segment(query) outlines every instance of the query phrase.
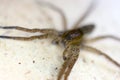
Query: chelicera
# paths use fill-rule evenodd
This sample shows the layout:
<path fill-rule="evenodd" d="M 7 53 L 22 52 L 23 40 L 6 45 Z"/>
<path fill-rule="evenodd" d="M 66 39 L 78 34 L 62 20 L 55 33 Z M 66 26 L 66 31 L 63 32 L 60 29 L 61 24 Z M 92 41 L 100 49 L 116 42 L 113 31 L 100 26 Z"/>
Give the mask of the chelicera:
<path fill-rule="evenodd" d="M 64 63 L 63 63 L 61 68 L 58 74 L 57 80 L 61 80 L 63 76 L 64 78 L 64 80 L 68 80 L 68 77 L 75 63 L 78 58 L 80 50 L 81 49 L 87 50 L 88 51 L 92 51 L 90 52 L 95 53 L 99 55 L 102 55 L 107 59 L 117 66 L 120 67 L 120 64 L 109 56 L 101 51 L 95 48 L 91 47 L 85 44 L 92 42 L 93 42 L 104 39 L 108 38 L 113 39 L 119 41 L 120 41 L 120 38 L 116 37 L 112 35 L 108 35 L 96 37 L 91 39 L 87 39 L 83 36 L 85 35 L 93 31 L 93 30 L 95 26 L 92 24 L 87 25 L 79 27 L 79 25 L 85 18 L 91 10 L 92 6 L 92 3 L 89 8 L 86 12 L 85 15 L 81 16 L 83 17 L 81 18 L 73 25 L 73 29 L 69 30 L 66 30 L 67 28 L 67 21 L 64 14 L 61 9 L 58 8 L 51 4 L 47 3 L 48 4 L 44 3 L 43 2 L 43 6 L 45 4 L 46 5 L 50 8 L 56 11 L 61 14 L 62 19 L 63 23 L 63 26 L 65 30 L 64 31 L 58 31 L 54 29 L 30 29 L 22 27 L 16 26 L 0 26 L 0 29 L 13 29 L 27 32 L 31 33 L 35 33 L 38 32 L 42 33 L 42 35 L 32 36 L 28 37 L 8 36 L 2 36 L 1 34 L 0 38 L 5 39 L 10 39 L 17 40 L 28 41 L 36 39 L 51 39 L 54 41 L 51 41 L 57 45 L 61 45 L 62 43 L 62 45 L 65 49 L 63 53 L 63 57 Z"/>

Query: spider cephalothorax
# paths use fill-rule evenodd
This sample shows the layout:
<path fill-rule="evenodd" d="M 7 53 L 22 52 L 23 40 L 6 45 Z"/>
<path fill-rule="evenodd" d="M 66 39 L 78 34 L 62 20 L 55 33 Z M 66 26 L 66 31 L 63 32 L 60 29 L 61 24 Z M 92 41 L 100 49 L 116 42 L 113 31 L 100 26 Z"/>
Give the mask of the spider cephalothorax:
<path fill-rule="evenodd" d="M 79 43 L 80 44 L 82 39 L 85 34 L 90 32 L 94 29 L 94 25 L 88 25 L 84 26 L 80 28 L 75 29 L 66 31 L 62 34 L 59 36 L 62 37 L 62 42 L 64 45 L 71 44 L 78 44 Z"/>

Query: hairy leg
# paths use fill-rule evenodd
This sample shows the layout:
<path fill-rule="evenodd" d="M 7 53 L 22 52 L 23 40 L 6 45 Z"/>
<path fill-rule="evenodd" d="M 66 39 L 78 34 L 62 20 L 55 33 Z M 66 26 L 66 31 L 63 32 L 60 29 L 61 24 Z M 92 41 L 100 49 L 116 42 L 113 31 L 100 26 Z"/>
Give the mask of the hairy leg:
<path fill-rule="evenodd" d="M 70 50 L 70 46 L 66 47 L 63 53 L 63 58 L 64 62 L 58 74 L 58 79 L 56 80 L 61 80 L 68 66 L 69 61 L 69 57 L 70 55 L 69 54 Z M 69 56 L 68 57 L 68 55 L 69 55 Z"/>
<path fill-rule="evenodd" d="M 17 40 L 28 41 L 36 39 L 44 39 L 48 38 L 48 34 L 46 34 L 44 35 L 33 36 L 27 37 L 19 37 L 7 36 L 0 36 L 0 38 L 5 39 L 10 39 Z"/>
<path fill-rule="evenodd" d="M 68 60 L 66 60 L 63 64 L 61 69 L 60 70 L 58 74 L 58 76 L 57 80 L 61 80 L 63 76 L 68 65 Z"/>
<path fill-rule="evenodd" d="M 120 68 L 120 63 L 119 63 L 114 60 L 109 56 L 101 51 L 97 49 L 86 45 L 82 45 L 82 48 L 85 50 L 90 51 L 99 55 L 102 55 L 107 59 Z"/>
<path fill-rule="evenodd" d="M 46 33 L 55 33 L 53 32 L 57 33 L 57 31 L 53 29 L 36 29 L 38 28 L 30 29 L 26 28 L 17 26 L 0 26 L 0 29 L 13 29 L 27 32 L 33 33 L 37 32 Z"/>
<path fill-rule="evenodd" d="M 84 40 L 85 43 L 89 43 L 94 42 L 105 39 L 110 38 L 108 39 L 113 39 L 119 41 L 120 41 L 120 38 L 116 37 L 112 35 L 104 35 L 106 36 L 102 36 L 96 37 L 92 39 Z"/>
<path fill-rule="evenodd" d="M 56 80 L 61 80 L 64 75 L 64 80 L 67 80 L 70 73 L 75 63 L 78 58 L 79 52 L 80 48 L 79 50 L 80 47 L 76 45 L 74 46 L 70 45 L 64 50 L 63 54 L 63 58 L 65 61 L 63 64 L 61 69 L 60 70 L 59 74 L 58 75 L 58 79 Z"/>
<path fill-rule="evenodd" d="M 63 59 L 65 60 L 64 64 L 63 64 L 58 76 L 58 80 L 61 80 L 64 75 L 64 80 L 67 80 L 70 73 L 75 63 L 78 58 L 79 53 L 80 49 L 79 50 L 80 46 L 78 45 L 68 45 L 64 51 L 63 54 Z"/>
<path fill-rule="evenodd" d="M 38 1 L 36 2 L 40 5 L 44 5 L 47 6 L 60 14 L 62 18 L 62 21 L 61 19 L 63 26 L 64 30 L 67 30 L 67 20 L 65 16 L 65 15 L 61 9 L 52 4 L 45 2 L 44 2 L 40 1 L 42 2 Z"/>
<path fill-rule="evenodd" d="M 70 73 L 74 65 L 78 58 L 78 55 L 80 54 L 73 54 L 70 59 L 68 65 L 68 67 L 65 73 L 65 78 L 63 79 L 67 80 Z"/>

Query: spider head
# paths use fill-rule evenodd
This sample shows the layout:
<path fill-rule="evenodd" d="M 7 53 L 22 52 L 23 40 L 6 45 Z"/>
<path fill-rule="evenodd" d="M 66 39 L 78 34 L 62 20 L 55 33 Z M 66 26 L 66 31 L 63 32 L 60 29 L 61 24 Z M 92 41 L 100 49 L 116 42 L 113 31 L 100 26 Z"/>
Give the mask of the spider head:
<path fill-rule="evenodd" d="M 63 32 L 61 32 L 60 36 L 62 39 L 61 43 L 65 45 L 63 46 L 65 46 L 70 43 L 71 44 L 80 44 L 84 34 L 92 32 L 93 28 L 94 30 L 94 25 L 92 24 L 88 25 L 86 25 L 82 27 L 76 29 L 70 30 Z"/>

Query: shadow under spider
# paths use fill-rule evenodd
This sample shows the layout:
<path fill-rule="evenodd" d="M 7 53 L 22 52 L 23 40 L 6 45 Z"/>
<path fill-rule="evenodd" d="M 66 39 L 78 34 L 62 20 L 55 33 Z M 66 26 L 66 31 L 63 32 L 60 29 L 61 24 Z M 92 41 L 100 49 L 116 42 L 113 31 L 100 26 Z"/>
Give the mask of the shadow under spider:
<path fill-rule="evenodd" d="M 5 39 L 10 39 L 17 40 L 28 41 L 36 39 L 46 39 L 48 38 L 53 40 L 53 43 L 57 44 L 55 45 L 60 45 L 62 44 L 65 48 L 64 53 L 63 51 L 63 56 L 64 62 L 58 74 L 57 80 L 61 80 L 63 76 L 64 80 L 67 80 L 70 73 L 75 63 L 78 58 L 80 50 L 81 49 L 87 50 L 88 51 L 92 51 L 90 52 L 95 53 L 99 55 L 102 55 L 107 59 L 120 68 L 120 63 L 117 62 L 109 56 L 103 52 L 95 48 L 85 45 L 84 43 L 88 43 L 93 42 L 100 40 L 102 40 L 108 38 L 113 39 L 119 41 L 120 41 L 120 38 L 116 37 L 112 35 L 100 36 L 92 39 L 88 39 L 84 38 L 84 35 L 90 33 L 94 29 L 94 25 L 92 24 L 87 25 L 79 27 L 79 25 L 85 18 L 86 17 L 87 17 L 89 12 L 91 11 L 93 5 L 92 3 L 86 12 L 85 15 L 81 16 L 83 17 L 81 18 L 73 25 L 73 29 L 71 30 L 66 30 L 67 28 L 67 21 L 65 16 L 61 9 L 60 9 L 49 3 L 44 3 L 39 2 L 38 4 L 44 5 L 47 6 L 53 10 L 59 13 L 60 13 L 63 22 L 63 26 L 65 30 L 66 31 L 58 31 L 54 29 L 30 29 L 22 27 L 16 26 L 0 26 L 0 29 L 13 29 L 27 32 L 32 33 L 34 33 L 39 32 L 44 34 L 41 35 L 26 37 L 8 36 L 2 36 L 1 34 L 0 38 Z"/>

